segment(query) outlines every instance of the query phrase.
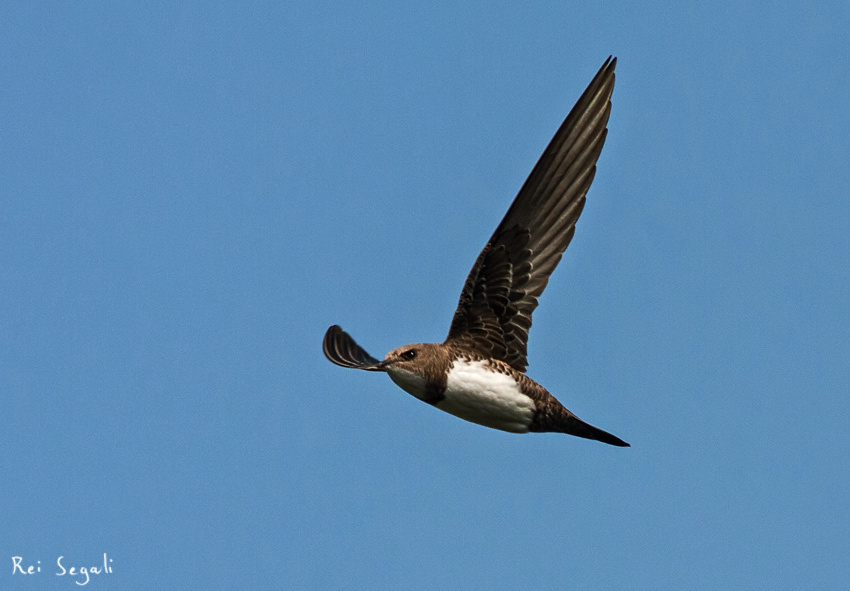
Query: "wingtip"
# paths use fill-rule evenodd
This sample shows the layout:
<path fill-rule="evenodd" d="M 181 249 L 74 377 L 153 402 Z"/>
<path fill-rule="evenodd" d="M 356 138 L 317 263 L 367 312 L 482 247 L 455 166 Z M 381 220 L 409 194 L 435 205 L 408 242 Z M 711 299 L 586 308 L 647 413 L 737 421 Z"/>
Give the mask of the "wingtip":
<path fill-rule="evenodd" d="M 325 357 L 333 363 L 342 367 L 375 371 L 382 371 L 375 367 L 379 362 L 358 345 L 351 336 L 338 325 L 332 325 L 327 330 L 324 337 L 322 346 Z"/>
<path fill-rule="evenodd" d="M 336 324 L 329 326 L 326 331 L 323 338 L 323 349 L 327 350 L 327 348 L 330 343 L 333 336 L 343 332 L 340 326 Z"/>

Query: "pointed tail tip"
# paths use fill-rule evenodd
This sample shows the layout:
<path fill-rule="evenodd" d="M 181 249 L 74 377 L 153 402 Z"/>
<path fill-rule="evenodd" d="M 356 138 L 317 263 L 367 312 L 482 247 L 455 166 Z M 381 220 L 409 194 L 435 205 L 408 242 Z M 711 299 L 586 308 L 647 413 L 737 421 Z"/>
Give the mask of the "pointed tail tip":
<path fill-rule="evenodd" d="M 604 443 L 619 447 L 631 447 L 630 444 L 611 434 L 600 430 L 600 433 L 594 433 L 595 436 L 592 438 Z"/>
<path fill-rule="evenodd" d="M 613 446 L 622 447 L 631 447 L 630 444 L 610 433 L 582 421 L 575 416 L 571 424 L 572 429 L 566 432 L 582 437 L 599 441 Z"/>
<path fill-rule="evenodd" d="M 574 430 L 572 434 L 602 442 L 611 445 L 619 447 L 631 447 L 629 443 L 608 432 L 583 422 L 579 419 L 576 419 L 578 424 L 573 425 Z"/>

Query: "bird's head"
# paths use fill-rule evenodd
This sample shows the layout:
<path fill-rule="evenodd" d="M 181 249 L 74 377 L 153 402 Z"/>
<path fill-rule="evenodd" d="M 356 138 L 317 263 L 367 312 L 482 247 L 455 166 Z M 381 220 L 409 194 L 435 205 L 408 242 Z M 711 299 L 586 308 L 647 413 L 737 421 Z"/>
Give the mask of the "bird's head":
<path fill-rule="evenodd" d="M 446 372 L 447 355 L 440 345 L 419 343 L 402 346 L 392 350 L 386 355 L 384 360 L 378 363 L 376 368 L 387 372 L 392 380 L 403 389 L 417 397 L 423 397 L 426 382 L 437 380 Z"/>

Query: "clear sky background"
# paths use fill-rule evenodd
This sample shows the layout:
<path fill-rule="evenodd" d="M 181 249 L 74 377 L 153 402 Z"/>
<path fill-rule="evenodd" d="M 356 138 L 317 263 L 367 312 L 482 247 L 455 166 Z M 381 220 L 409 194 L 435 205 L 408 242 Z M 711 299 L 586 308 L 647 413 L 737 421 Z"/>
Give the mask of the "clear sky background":
<path fill-rule="evenodd" d="M 4 2 L 0 8 L 0 465 L 0 588 L 33 590 L 78 588 L 54 564 L 95 566 L 107 552 L 114 571 L 89 583 L 90 589 L 840 589 L 850 580 L 850 14 L 848 2 L 636 2 L 188 3 Z M 542 298 L 530 336 L 529 373 L 584 419 L 631 442 L 627 450 L 556 434 L 516 436 L 473 425 L 419 403 L 384 376 L 334 367 L 320 353 L 325 328 L 338 322 L 376 357 L 401 344 L 443 340 L 466 273 L 553 133 L 609 53 L 619 58 L 608 139 L 574 240 Z M 38 576 L 12 575 L 12 555 L 43 566 Z"/>

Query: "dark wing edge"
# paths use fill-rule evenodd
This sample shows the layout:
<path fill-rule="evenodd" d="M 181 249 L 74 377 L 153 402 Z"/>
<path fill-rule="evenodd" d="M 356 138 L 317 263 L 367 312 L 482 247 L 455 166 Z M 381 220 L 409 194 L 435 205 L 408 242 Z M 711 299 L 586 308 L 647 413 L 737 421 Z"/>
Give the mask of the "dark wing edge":
<path fill-rule="evenodd" d="M 323 342 L 323 352 L 327 359 L 333 363 L 342 367 L 378 371 L 377 365 L 379 361 L 371 356 L 355 342 L 353 338 L 338 325 L 332 325 L 326 332 Z"/>
<path fill-rule="evenodd" d="M 551 274 L 574 235 L 576 223 L 584 207 L 586 194 L 595 175 L 596 163 L 606 138 L 615 76 L 616 58 L 609 56 L 563 122 L 536 164 L 499 225 L 478 257 L 464 285 L 446 342 L 453 342 L 462 347 L 504 361 L 519 371 L 525 372 L 527 365 L 527 341 L 533 312 Z"/>

